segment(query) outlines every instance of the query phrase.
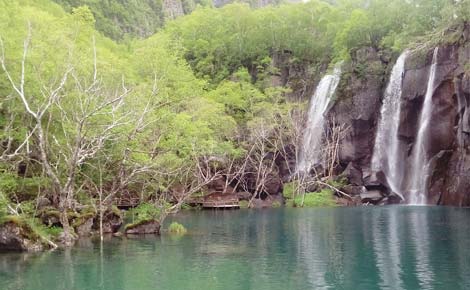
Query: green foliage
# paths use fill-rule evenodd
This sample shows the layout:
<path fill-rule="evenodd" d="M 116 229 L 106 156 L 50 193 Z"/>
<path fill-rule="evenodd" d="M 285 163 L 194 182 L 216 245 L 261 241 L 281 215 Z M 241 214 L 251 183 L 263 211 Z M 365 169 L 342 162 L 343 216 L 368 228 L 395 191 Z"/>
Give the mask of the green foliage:
<path fill-rule="evenodd" d="M 48 227 L 43 224 L 39 219 L 33 218 L 29 216 L 23 215 L 9 215 L 5 216 L 0 216 L 0 225 L 4 223 L 12 223 L 22 228 L 22 234 L 27 238 L 34 241 L 38 240 L 44 243 L 44 238 L 50 240 L 54 239 L 58 237 L 62 231 L 62 228 L 52 227 Z"/>
<path fill-rule="evenodd" d="M 187 230 L 183 225 L 177 222 L 173 222 L 169 225 L 168 230 L 168 232 L 171 234 L 182 235 L 186 234 Z"/>
<path fill-rule="evenodd" d="M 274 208 L 278 208 L 282 206 L 282 205 L 279 201 L 275 201 L 272 203 L 272 207 Z"/>
<path fill-rule="evenodd" d="M 26 221 L 27 223 L 35 234 L 41 237 L 51 240 L 57 239 L 63 231 L 64 230 L 60 227 L 53 226 L 49 227 L 45 226 L 39 219 L 35 219 L 27 218 Z"/>
<path fill-rule="evenodd" d="M 132 217 L 133 221 L 132 222 L 133 224 L 137 224 L 145 221 L 154 220 L 159 220 L 162 213 L 162 209 L 158 207 L 151 203 L 143 203 L 138 206 L 128 211 L 128 215 Z"/>
<path fill-rule="evenodd" d="M 335 179 L 331 179 L 327 181 L 327 183 L 335 188 L 339 189 L 343 187 L 348 184 L 348 179 L 345 177 L 339 177 Z"/>
<path fill-rule="evenodd" d="M 399 51 L 416 42 L 440 43 L 459 41 L 461 30 L 438 37 L 448 27 L 462 27 L 461 23 L 469 21 L 470 1 L 424 0 L 366 0 L 310 1 L 306 3 L 284 4 L 256 9 L 241 3 L 227 5 L 219 9 L 212 8 L 209 1 L 183 0 L 184 13 L 194 12 L 174 21 L 166 21 L 162 0 L 135 1 L 55 0 L 59 5 L 47 0 L 0 1 L 0 35 L 4 48 L 6 65 L 15 83 L 19 84 L 24 40 L 32 33 L 25 66 L 25 91 L 34 111 L 44 106 L 46 92 L 58 84 L 67 70 L 73 68 L 57 98 L 53 101 L 43 120 L 48 141 L 47 152 L 51 167 L 57 168 L 59 182 L 65 183 L 69 176 L 67 160 L 79 128 L 75 114 L 85 108 L 97 108 L 99 99 L 110 100 L 127 88 L 129 92 L 123 100 L 124 104 L 119 110 L 107 107 L 84 122 L 83 141 L 98 137 L 115 116 L 120 124 L 107 132 L 113 137 L 96 143 L 98 150 L 77 165 L 73 183 L 74 199 L 83 204 L 96 202 L 98 184 L 108 190 L 121 172 L 136 172 L 124 187 L 129 193 L 142 195 L 144 200 L 164 199 L 175 186 L 189 188 L 198 182 L 195 172 L 199 161 L 209 159 L 226 160 L 241 159 L 252 150 L 254 144 L 261 140 L 266 146 L 264 154 L 278 150 L 279 143 L 290 144 L 295 138 L 291 113 L 301 105 L 287 102 L 285 97 L 289 90 L 281 87 L 271 88 L 271 76 L 283 74 L 277 57 L 288 56 L 288 66 L 308 65 L 313 76 L 331 63 L 352 58 L 363 47 Z M 38 158 L 38 135 L 35 131 L 26 149 L 14 160 L 0 161 L 0 216 L 7 214 L 6 205 L 19 196 L 21 201 L 19 212 L 25 216 L 33 216 L 35 212 L 35 198 L 43 193 L 52 194 L 51 178 L 46 176 Z M 13 152 L 36 125 L 0 69 L 0 144 L 11 142 Z M 167 204 L 159 205 L 145 203 L 130 211 L 136 222 L 160 218 Z M 319 193 L 307 193 L 304 206 L 333 204 L 332 193 L 324 190 Z M 371 74 L 383 74 L 381 64 L 357 65 L 355 73 L 365 78 Z M 78 88 L 94 83 L 95 67 L 100 88 L 96 95 Z M 294 198 L 294 184 L 284 185 L 283 195 L 288 199 Z M 165 29 L 146 39 L 131 39 L 132 36 L 147 37 L 166 23 Z M 27 169 L 19 175 L 19 163 Z M 104 36 L 126 41 L 118 43 Z M 300 196 L 296 196 L 292 202 L 299 203 Z M 330 184 L 339 188 L 342 182 Z M 240 202 L 241 207 L 247 206 L 248 202 Z"/>
<path fill-rule="evenodd" d="M 52 227 L 45 227 L 44 229 L 46 236 L 52 237 L 53 239 L 57 239 L 61 234 L 63 231 L 64 230 L 60 227 L 54 226 L 50 226 Z"/>
<path fill-rule="evenodd" d="M 334 197 L 333 192 L 331 189 L 327 188 L 320 191 L 321 192 L 316 192 L 306 193 L 304 197 L 301 195 L 295 197 L 294 202 L 295 206 L 312 207 L 332 207 L 336 206 L 336 203 Z"/>
<path fill-rule="evenodd" d="M 294 5 L 285 5 L 254 10 L 245 4 L 231 4 L 219 9 L 204 8 L 198 9 L 188 16 L 169 23 L 165 30 L 179 45 L 184 47 L 185 57 L 198 77 L 207 79 L 216 84 L 233 74 L 235 75 L 243 65 L 250 67 L 264 67 L 272 52 L 288 50 L 293 52 L 297 58 L 318 61 L 322 61 L 328 54 L 331 46 L 333 34 L 331 34 L 324 20 L 328 18 L 333 9 L 330 5 L 320 1 L 310 1 L 309 3 Z"/>
<path fill-rule="evenodd" d="M 93 15 L 89 7 L 85 5 L 86 6 L 80 6 L 72 9 L 72 15 L 79 21 L 88 26 L 94 26 L 95 22 L 94 16 Z"/>
<path fill-rule="evenodd" d="M 88 221 L 90 219 L 95 217 L 96 215 L 95 209 L 92 207 L 86 207 L 79 213 L 75 216 L 73 217 L 73 221 L 72 225 L 73 227 L 77 227 L 82 225 Z"/>
<path fill-rule="evenodd" d="M 294 197 L 295 183 L 296 182 L 291 182 L 283 184 L 283 191 L 282 193 L 284 198 L 287 199 L 292 199 Z"/>
<path fill-rule="evenodd" d="M 249 202 L 245 200 L 240 200 L 239 203 L 239 207 L 242 208 L 248 208 L 249 204 Z"/>
<path fill-rule="evenodd" d="M 5 195 L 0 191 L 0 218 L 7 215 L 8 211 L 7 210 L 8 201 Z"/>

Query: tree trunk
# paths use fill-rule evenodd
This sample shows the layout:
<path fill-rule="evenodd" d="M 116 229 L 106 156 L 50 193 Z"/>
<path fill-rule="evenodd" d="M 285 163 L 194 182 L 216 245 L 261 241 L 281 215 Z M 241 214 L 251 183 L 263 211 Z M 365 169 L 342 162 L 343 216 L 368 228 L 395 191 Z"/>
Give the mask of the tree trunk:
<path fill-rule="evenodd" d="M 72 231 L 69 221 L 66 208 L 62 207 L 61 205 L 60 212 L 60 221 L 62 225 L 63 229 L 63 242 L 66 247 L 71 246 L 73 243 L 74 238 L 72 234 L 73 229 Z"/>

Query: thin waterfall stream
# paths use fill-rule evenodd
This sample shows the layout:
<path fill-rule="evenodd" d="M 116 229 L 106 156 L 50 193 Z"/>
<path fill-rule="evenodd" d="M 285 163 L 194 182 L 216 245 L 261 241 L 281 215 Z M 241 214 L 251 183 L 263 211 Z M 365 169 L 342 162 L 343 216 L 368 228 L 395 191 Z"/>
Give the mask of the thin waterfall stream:
<path fill-rule="evenodd" d="M 404 75 L 405 66 L 405 62 L 408 55 L 408 51 L 404 51 L 397 60 L 392 70 L 389 82 L 385 90 L 375 142 L 372 160 L 371 167 L 374 172 L 382 171 L 385 175 L 388 184 L 393 192 L 398 194 L 404 201 L 402 183 L 404 175 L 403 165 L 404 157 L 404 151 L 399 148 L 400 141 L 398 135 L 398 131 L 400 119 L 401 109 L 402 83 Z"/>
<path fill-rule="evenodd" d="M 335 92 L 340 80 L 341 72 L 340 66 L 337 65 L 332 74 L 328 74 L 323 77 L 319 83 L 314 94 L 311 99 L 308 112 L 308 117 L 301 146 L 299 152 L 299 158 L 297 166 L 297 172 L 309 172 L 312 167 L 320 162 L 321 156 L 321 146 L 324 135 L 325 114 L 331 99 Z"/>
<path fill-rule="evenodd" d="M 438 46 L 434 50 L 431 68 L 429 74 L 426 92 L 422 109 L 419 121 L 419 127 L 414 146 L 413 147 L 411 158 L 411 166 L 409 188 L 408 187 L 409 197 L 408 203 L 415 205 L 422 205 L 426 204 L 427 187 L 427 183 L 429 172 L 429 159 L 426 152 L 428 148 L 429 125 L 432 117 L 432 98 L 434 91 L 435 75 L 437 66 Z"/>

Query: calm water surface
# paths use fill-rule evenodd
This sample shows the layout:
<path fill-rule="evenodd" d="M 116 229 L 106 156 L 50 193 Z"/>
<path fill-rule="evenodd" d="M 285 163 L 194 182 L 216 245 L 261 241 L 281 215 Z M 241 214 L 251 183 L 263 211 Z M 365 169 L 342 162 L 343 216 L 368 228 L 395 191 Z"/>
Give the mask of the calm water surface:
<path fill-rule="evenodd" d="M 135 239 L 115 238 L 105 241 L 101 249 L 99 241 L 81 240 L 77 246 L 71 249 L 37 254 L 0 254 L 0 290 L 76 290 L 98 289 L 115 290 L 124 289 L 128 290 L 221 289 L 227 290 L 238 289 L 274 290 L 279 289 L 439 289 L 470 289 L 470 209 L 427 207 L 369 207 L 326 209 L 281 209 L 259 210 L 185 212 L 171 218 L 184 224 L 189 230 L 189 234 L 181 238 L 173 238 L 165 234 L 160 237 L 150 236 Z"/>

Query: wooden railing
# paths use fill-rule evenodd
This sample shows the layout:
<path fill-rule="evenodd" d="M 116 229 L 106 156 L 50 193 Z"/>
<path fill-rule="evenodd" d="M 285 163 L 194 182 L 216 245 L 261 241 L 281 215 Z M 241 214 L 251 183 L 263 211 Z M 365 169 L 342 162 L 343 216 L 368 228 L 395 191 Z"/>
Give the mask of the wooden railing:
<path fill-rule="evenodd" d="M 237 208 L 239 207 L 239 203 L 238 199 L 234 199 L 230 200 L 214 200 L 206 201 L 202 202 L 202 207 L 205 208 Z"/>
<path fill-rule="evenodd" d="M 119 208 L 128 208 L 135 207 L 139 204 L 140 200 L 140 198 L 136 197 L 132 197 L 130 198 L 115 198 L 114 200 L 114 204 Z"/>

